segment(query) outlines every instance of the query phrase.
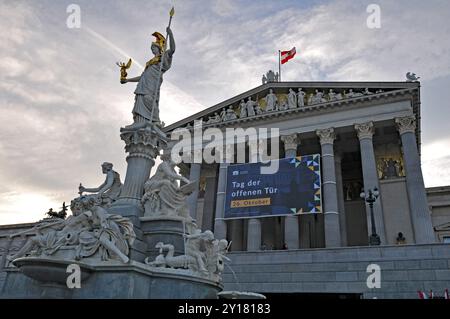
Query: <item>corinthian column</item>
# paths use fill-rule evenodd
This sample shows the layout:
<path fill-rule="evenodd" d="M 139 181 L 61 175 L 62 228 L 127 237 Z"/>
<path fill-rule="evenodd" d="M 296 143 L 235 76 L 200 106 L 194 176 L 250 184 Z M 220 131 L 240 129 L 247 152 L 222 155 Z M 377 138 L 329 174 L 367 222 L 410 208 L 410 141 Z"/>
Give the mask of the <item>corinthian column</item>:
<path fill-rule="evenodd" d="M 377 171 L 372 138 L 373 138 L 374 130 L 373 122 L 367 122 L 369 123 L 355 124 L 355 128 L 357 132 L 360 143 L 361 160 L 363 173 L 364 185 L 364 190 L 367 195 L 369 189 L 379 188 L 378 172 Z M 383 197 L 380 196 L 373 206 L 375 223 L 377 234 L 380 236 L 381 244 L 386 244 L 385 230 L 382 206 L 381 202 Z M 368 229 L 371 229 L 371 213 L 369 205 L 366 202 L 366 212 Z"/>
<path fill-rule="evenodd" d="M 288 249 L 299 249 L 299 227 L 298 216 L 287 216 L 284 218 L 285 226 L 285 238 L 284 240 L 287 245 Z M 297 153 L 297 147 L 299 143 L 299 139 L 297 134 L 293 134 L 289 135 L 280 137 L 284 144 L 285 152 L 285 157 L 288 158 L 296 157 Z"/>
<path fill-rule="evenodd" d="M 256 251 L 261 249 L 261 230 L 262 232 L 261 222 L 260 218 L 248 218 L 247 237 L 247 251 Z M 249 147 L 250 163 L 254 163 L 258 162 L 258 151 L 257 146 L 258 146 L 256 141 L 252 141 L 253 144 Z"/>
<path fill-rule="evenodd" d="M 197 217 L 197 209 L 199 190 L 200 181 L 201 169 L 201 163 L 195 163 L 193 160 L 190 166 L 190 170 L 189 179 L 192 183 L 193 182 L 197 181 L 197 186 L 195 190 L 187 197 L 187 202 L 191 218 L 195 221 Z M 196 158 L 199 157 L 194 155 L 193 158 Z M 202 150 L 200 150 L 196 152 L 202 152 Z M 202 155 L 200 155 L 200 158 L 202 158 Z"/>
<path fill-rule="evenodd" d="M 119 198 L 113 205 L 114 211 L 125 216 L 133 215 L 139 217 L 143 214 L 142 206 L 140 201 L 144 192 L 144 183 L 148 180 L 151 169 L 154 165 L 156 156 L 159 154 L 160 140 L 155 133 L 145 129 L 139 129 L 131 131 L 125 131 L 121 133 L 121 138 L 125 143 L 125 151 L 129 154 L 126 159 L 128 164 L 124 183 Z M 133 207 L 126 209 L 117 209 L 121 206 Z"/>
<path fill-rule="evenodd" d="M 427 198 L 423 178 L 415 133 L 416 127 L 415 116 L 409 116 L 395 119 L 399 133 L 401 137 L 406 176 L 407 189 L 409 197 L 412 221 L 416 243 L 431 243 L 435 242 L 435 235 L 433 229 L 430 213 L 428 209 Z"/>
<path fill-rule="evenodd" d="M 319 136 L 320 140 L 322 156 L 322 170 L 324 207 L 325 239 L 326 247 L 340 247 L 341 245 L 340 229 L 336 181 L 336 176 L 334 154 L 334 146 L 335 134 L 333 128 L 317 130 L 316 133 Z"/>
<path fill-rule="evenodd" d="M 335 156 L 336 183 L 338 199 L 339 215 L 341 235 L 341 240 L 342 246 L 347 246 L 347 239 L 346 220 L 346 216 L 344 198 L 343 182 L 342 173 L 342 155 L 339 154 Z"/>
<path fill-rule="evenodd" d="M 218 180 L 216 202 L 214 228 L 215 238 L 227 238 L 227 225 L 224 219 L 225 194 L 226 190 L 227 176 L 227 171 L 228 167 L 232 161 L 234 156 L 234 145 L 225 145 L 225 156 L 223 156 L 224 162 L 220 163 L 219 167 Z"/>

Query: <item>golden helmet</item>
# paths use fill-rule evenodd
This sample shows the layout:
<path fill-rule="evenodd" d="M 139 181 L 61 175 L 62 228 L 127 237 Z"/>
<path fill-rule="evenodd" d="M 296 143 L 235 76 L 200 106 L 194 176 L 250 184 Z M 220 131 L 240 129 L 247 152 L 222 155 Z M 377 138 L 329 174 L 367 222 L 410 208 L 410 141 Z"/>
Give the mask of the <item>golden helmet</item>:
<path fill-rule="evenodd" d="M 164 36 L 160 33 L 158 32 L 154 32 L 152 35 L 156 38 L 155 42 L 152 42 L 160 48 L 161 52 L 164 50 L 166 40 Z"/>

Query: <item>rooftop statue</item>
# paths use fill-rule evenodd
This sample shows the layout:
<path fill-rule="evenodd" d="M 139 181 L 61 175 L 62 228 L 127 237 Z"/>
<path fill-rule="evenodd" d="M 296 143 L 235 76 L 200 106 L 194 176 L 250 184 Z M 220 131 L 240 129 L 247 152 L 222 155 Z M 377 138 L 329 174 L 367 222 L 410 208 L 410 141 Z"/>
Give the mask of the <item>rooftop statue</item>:
<path fill-rule="evenodd" d="M 159 32 L 151 34 L 157 39 L 151 45 L 151 50 L 154 55 L 146 64 L 145 68 L 141 75 L 133 78 L 122 78 L 120 83 L 138 82 L 135 92 L 135 104 L 132 112 L 134 123 L 128 127 L 128 129 L 145 127 L 149 123 L 160 124 L 159 113 L 159 105 L 160 89 L 163 79 L 163 74 L 170 69 L 172 62 L 172 58 L 175 51 L 175 43 L 172 31 L 170 25 L 166 28 L 168 40 Z M 166 47 L 167 40 L 170 44 L 168 50 Z M 170 16 L 172 19 L 173 10 Z M 121 67 L 122 74 L 122 64 Z"/>
<path fill-rule="evenodd" d="M 122 186 L 119 173 L 113 170 L 113 163 L 105 162 L 101 165 L 103 174 L 106 174 L 106 178 L 104 182 L 98 187 L 94 188 L 86 188 L 80 184 L 79 188 L 79 192 L 80 196 L 85 192 L 92 193 L 97 193 L 95 194 L 88 195 L 85 197 L 93 198 L 96 205 L 106 206 L 110 205 L 113 201 L 117 199 L 120 194 Z"/>
<path fill-rule="evenodd" d="M 417 81 L 421 78 L 419 77 L 417 77 L 415 73 L 407 72 L 406 75 L 406 82 L 419 82 Z"/>
<path fill-rule="evenodd" d="M 267 82 L 276 82 L 276 77 L 275 73 L 271 70 L 269 70 L 266 75 Z"/>

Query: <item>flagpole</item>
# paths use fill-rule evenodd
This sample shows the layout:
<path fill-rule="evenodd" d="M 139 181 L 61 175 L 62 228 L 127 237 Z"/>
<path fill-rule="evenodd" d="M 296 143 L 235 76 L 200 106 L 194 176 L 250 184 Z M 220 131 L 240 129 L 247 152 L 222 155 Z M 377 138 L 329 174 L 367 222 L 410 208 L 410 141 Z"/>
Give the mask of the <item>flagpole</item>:
<path fill-rule="evenodd" d="M 279 56 L 279 82 L 281 82 L 281 50 L 278 50 Z"/>

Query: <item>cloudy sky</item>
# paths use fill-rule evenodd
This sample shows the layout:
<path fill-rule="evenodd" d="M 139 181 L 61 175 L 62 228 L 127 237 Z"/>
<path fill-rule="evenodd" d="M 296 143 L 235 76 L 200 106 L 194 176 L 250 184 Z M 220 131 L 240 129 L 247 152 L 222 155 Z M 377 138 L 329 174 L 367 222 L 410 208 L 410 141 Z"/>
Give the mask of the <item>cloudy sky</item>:
<path fill-rule="evenodd" d="M 406 71 L 413 71 L 422 77 L 422 147 L 425 182 L 427 186 L 450 185 L 450 128 L 448 124 L 450 93 L 450 2 L 446 0 L 413 0 L 367 1 L 345 0 L 323 1 L 177 0 L 138 0 L 132 1 L 100 0 L 92 1 L 70 0 L 0 0 L 0 224 L 36 221 L 51 207 L 58 209 L 62 203 L 76 197 L 78 184 L 94 187 L 104 180 L 99 165 L 104 161 L 113 162 L 123 179 L 126 167 L 123 143 L 119 137 L 119 127 L 130 124 L 135 84 L 120 85 L 118 81 L 119 73 L 115 62 L 131 57 L 136 61 L 129 73 L 131 77 L 140 74 L 140 68 L 149 58 L 153 31 L 165 32 L 170 6 L 175 3 L 176 14 L 172 26 L 177 44 L 177 50 L 171 70 L 165 75 L 161 99 L 161 118 L 168 124 L 259 85 L 261 76 L 268 69 L 277 67 L 277 50 L 296 47 L 298 54 L 283 69 L 283 80 L 318 81 L 404 81 Z M 367 28 L 367 5 L 377 3 L 381 9 L 381 29 Z M 73 2 L 81 7 L 81 28 L 67 28 L 67 8 Z"/>

